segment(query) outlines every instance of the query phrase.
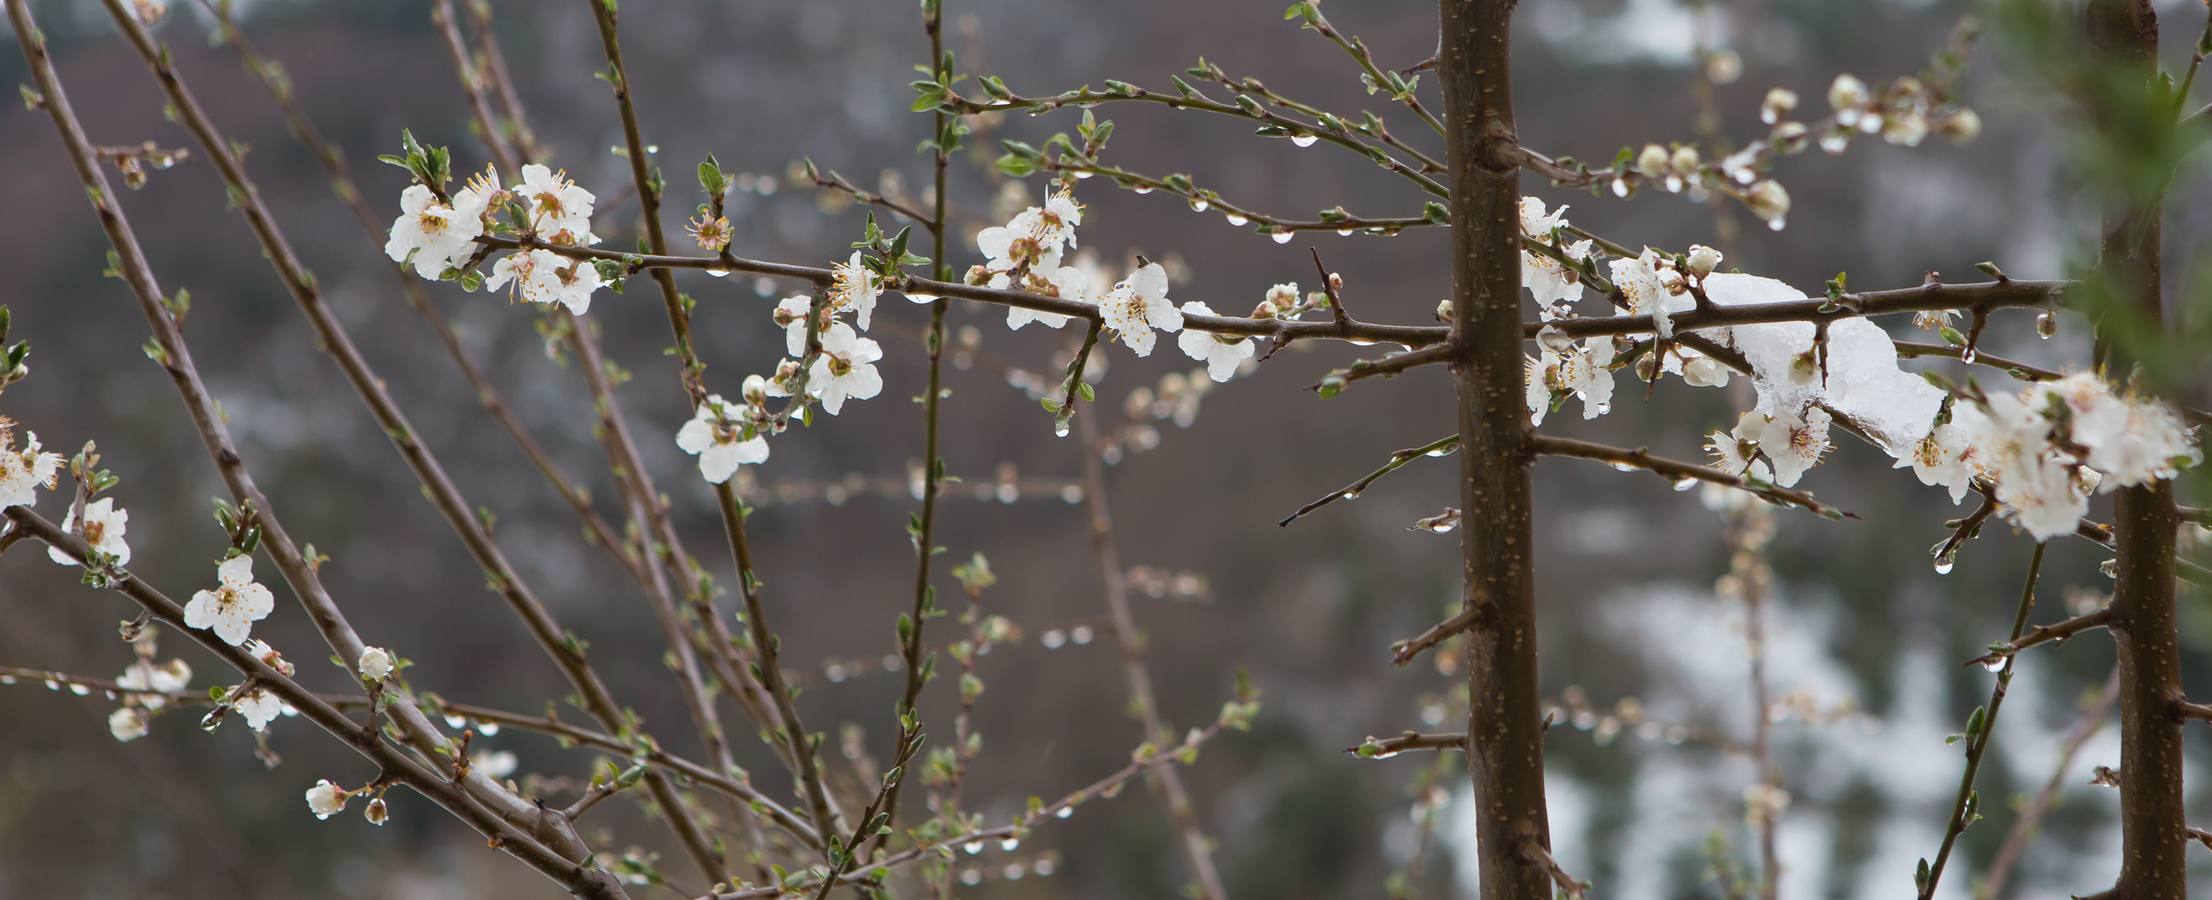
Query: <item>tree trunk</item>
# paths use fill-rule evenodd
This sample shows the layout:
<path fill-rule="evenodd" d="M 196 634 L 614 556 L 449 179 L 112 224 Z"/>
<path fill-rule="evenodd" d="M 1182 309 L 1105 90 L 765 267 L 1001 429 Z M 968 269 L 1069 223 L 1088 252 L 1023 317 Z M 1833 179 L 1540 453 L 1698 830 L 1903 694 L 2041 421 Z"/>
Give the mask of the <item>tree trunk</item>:
<path fill-rule="evenodd" d="M 1550 897 L 1550 875 L 1538 861 L 1549 850 L 1532 574 L 1530 457 L 1521 342 L 1518 169 L 1499 150 L 1513 139 L 1509 29 L 1514 0 L 1442 0 L 1439 66 L 1448 129 L 1453 290 L 1452 347 L 1461 440 L 1464 608 L 1476 616 L 1467 641 L 1470 712 L 1468 738 L 1479 851 L 1480 896 L 1486 900 Z"/>
<path fill-rule="evenodd" d="M 2117 643 L 2121 684 L 2121 801 L 2123 864 L 2113 896 L 2130 900 L 2181 900 L 2186 892 L 2186 822 L 2183 804 L 2183 742 L 2175 590 L 2178 513 L 2171 483 L 2164 481 L 2121 490 L 2115 505 L 2117 576 L 2110 629 Z M 2100 265 L 2117 305 L 2154 323 L 2161 318 L 2161 210 L 2157 198 L 2115 197 L 2105 213 Z M 2156 17 L 2147 0 L 2089 0 L 2086 31 L 2106 62 L 2153 90 L 2158 36 Z M 2109 378 L 2124 379 L 2132 362 L 2120 343 L 2099 341 Z"/>

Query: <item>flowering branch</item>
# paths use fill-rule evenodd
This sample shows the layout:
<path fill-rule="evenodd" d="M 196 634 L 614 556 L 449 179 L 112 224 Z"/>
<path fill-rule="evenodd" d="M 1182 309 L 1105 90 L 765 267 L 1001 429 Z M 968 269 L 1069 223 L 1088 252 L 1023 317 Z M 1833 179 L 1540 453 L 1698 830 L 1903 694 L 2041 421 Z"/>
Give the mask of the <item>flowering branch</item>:
<path fill-rule="evenodd" d="M 641 562 L 593 507 L 588 491 L 565 475 L 516 416 L 484 372 L 467 355 L 454 328 L 430 301 L 420 282 L 395 263 L 394 268 L 409 304 L 431 327 L 439 342 L 468 382 L 480 405 L 506 430 L 533 465 L 553 484 L 558 494 L 579 514 L 593 543 L 607 550 L 635 577 L 642 574 Z M 355 215 L 371 241 L 381 245 L 385 228 L 365 201 L 341 155 L 331 146 L 301 108 L 288 82 L 270 61 L 258 53 L 237 24 L 228 2 L 201 0 L 216 25 L 218 37 L 238 54 L 242 64 L 272 97 L 297 140 L 309 150 L 330 177 L 333 191 Z"/>
<path fill-rule="evenodd" d="M 819 743 L 805 730 L 782 675 L 778 651 L 780 643 L 769 628 L 746 537 L 743 511 L 731 487 L 725 482 L 713 486 L 740 583 L 747 622 L 759 660 L 756 669 L 776 714 L 776 730 L 782 735 L 799 770 L 799 781 L 819 831 L 826 835 L 843 830 L 842 819 L 833 806 L 814 753 Z M 657 177 L 648 170 L 646 148 L 639 129 L 619 46 L 615 9 L 600 0 L 588 0 L 609 66 L 609 80 L 623 127 L 628 157 L 645 222 L 647 250 L 657 255 L 666 253 L 666 241 L 659 218 L 660 195 Z M 699 381 L 704 365 L 697 356 L 691 337 L 689 312 L 667 268 L 654 270 L 675 339 L 682 379 L 695 405 L 705 402 L 706 393 Z"/>
<path fill-rule="evenodd" d="M 550 244 L 533 237 L 499 237 L 486 235 L 475 240 L 478 244 L 495 249 L 540 249 L 573 259 L 617 261 L 636 271 L 674 269 L 739 272 L 802 281 L 821 286 L 831 285 L 835 274 L 827 268 L 749 259 L 726 254 L 709 258 L 631 253 L 597 248 Z M 1438 327 L 1378 324 L 1352 320 L 1344 323 L 1266 318 L 1251 318 L 1185 313 L 1185 327 L 1212 333 L 1282 339 L 1325 339 L 1359 343 L 1389 342 L 1424 347 L 1444 340 L 1447 330 Z M 1055 314 L 1088 321 L 1102 321 L 1102 315 L 1094 304 L 1028 292 L 901 275 L 886 282 L 887 289 L 934 297 L 948 297 Z"/>
<path fill-rule="evenodd" d="M 126 571 L 115 570 L 109 586 L 179 633 L 184 634 L 299 711 L 302 716 L 376 764 L 385 775 L 409 786 L 485 835 L 492 846 L 519 859 L 579 897 L 622 898 L 627 895 L 609 873 L 585 862 L 572 861 L 540 841 L 537 836 L 512 824 L 474 801 L 454 780 L 432 770 L 381 738 L 377 728 L 356 723 L 245 648 L 227 643 L 210 631 L 187 626 L 183 607 Z M 94 553 L 86 543 L 24 507 L 8 507 L 3 512 L 15 527 L 84 565 L 90 562 Z M 25 0 L 10 0 L 9 7 L 19 29 L 28 23 L 19 7 Z M 43 40 L 34 32 L 24 32 L 27 44 Z"/>
<path fill-rule="evenodd" d="M 194 365 L 176 319 L 94 155 L 92 147 L 53 68 L 44 40 L 23 0 L 9 0 L 7 8 L 42 99 L 116 254 L 115 267 L 138 301 L 154 335 L 146 351 L 170 377 L 236 505 L 257 511 L 262 542 L 327 644 L 343 659 L 358 659 L 367 647 L 321 583 L 314 564 L 301 552 L 254 481 L 229 434 L 228 427 Z M 529 828 L 539 819 L 536 809 L 481 774 L 468 777 L 462 785 L 473 799 L 490 807 L 505 820 Z M 416 750 L 427 754 L 443 752 L 451 742 L 412 702 L 401 696 L 386 710 Z M 590 852 L 579 837 L 567 830 L 542 836 L 563 854 L 581 858 Z"/>
<path fill-rule="evenodd" d="M 122 0 L 105 0 L 107 9 L 162 88 L 184 124 L 223 177 L 261 247 L 316 332 L 322 347 L 332 356 L 470 552 L 488 572 L 498 590 L 604 726 L 619 730 L 625 720 L 624 711 L 586 661 L 581 642 L 562 629 L 497 547 L 469 503 L 428 448 L 420 443 L 412 426 L 324 302 L 319 289 L 261 201 L 257 187 L 246 174 L 234 148 L 214 126 L 171 63 L 169 54 L 157 45 Z M 706 837 L 663 775 L 647 773 L 649 787 L 688 850 L 710 881 L 721 868 Z"/>

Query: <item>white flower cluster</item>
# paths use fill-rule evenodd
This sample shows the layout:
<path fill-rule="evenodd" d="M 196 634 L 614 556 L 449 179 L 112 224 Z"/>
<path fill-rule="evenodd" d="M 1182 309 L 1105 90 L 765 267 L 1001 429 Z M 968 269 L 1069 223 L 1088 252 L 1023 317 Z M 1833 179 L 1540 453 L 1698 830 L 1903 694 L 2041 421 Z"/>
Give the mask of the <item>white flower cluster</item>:
<path fill-rule="evenodd" d="M 1552 328 L 1538 335 L 1539 355 L 1528 360 L 1527 399 L 1533 422 L 1540 424 L 1547 413 L 1570 396 L 1580 398 L 1585 420 L 1609 412 L 1620 342 L 1610 336 L 1590 337 L 1579 344 Z M 1650 317 L 1660 337 L 1672 337 L 1671 314 L 1694 308 L 1693 291 L 1702 291 L 1723 257 L 1710 247 L 1695 245 L 1679 259 L 1648 248 L 1636 258 L 1610 260 L 1610 276 L 1625 304 L 1615 315 Z M 1547 322 L 1575 315 L 1575 306 L 1585 291 L 1577 265 L 1590 265 L 1593 242 L 1587 239 L 1565 244 L 1560 239 L 1568 227 L 1564 206 L 1547 212 L 1540 198 L 1524 197 L 1519 208 L 1524 235 L 1552 246 L 1575 265 L 1523 249 L 1522 258 L 1523 283 L 1538 303 L 1540 319 Z M 1730 379 L 1728 367 L 1687 347 L 1669 343 L 1663 362 L 1654 365 L 1646 355 L 1637 373 L 1645 381 L 1655 380 L 1662 374 L 1678 374 L 1693 386 L 1724 386 Z"/>
<path fill-rule="evenodd" d="M 520 233 L 556 247 L 589 247 L 600 241 L 589 229 L 595 196 L 565 176 L 541 164 L 523 165 L 521 182 L 502 189 L 497 171 L 489 166 L 448 198 L 420 182 L 410 186 L 401 195 L 402 214 L 393 222 L 385 250 L 391 260 L 411 266 L 419 276 L 429 279 L 460 277 L 481 248 L 477 242 L 511 205 L 519 209 Z M 593 293 L 604 284 L 597 268 L 591 262 L 541 248 L 518 249 L 494 262 L 485 286 L 494 290 L 506 288 L 513 297 L 540 304 L 558 303 L 579 316 L 588 310 Z"/>
<path fill-rule="evenodd" d="M 1216 312 L 1204 302 L 1190 301 L 1178 306 L 1168 299 L 1168 278 L 1164 266 L 1146 261 L 1121 281 L 1109 283 L 1104 273 L 1089 265 L 1062 265 L 1063 252 L 1076 246 L 1075 228 L 1082 222 L 1082 208 L 1064 190 L 1049 197 L 1043 206 L 1026 208 L 1003 225 L 984 229 L 976 235 L 977 248 L 986 259 L 966 272 L 966 283 L 1002 289 L 1014 289 L 1097 306 L 1107 332 L 1141 357 L 1149 356 L 1157 342 L 1157 332 L 1181 333 L 1176 346 L 1189 358 L 1205 363 L 1210 379 L 1226 382 L 1257 349 L 1249 336 L 1184 330 L 1184 315 L 1215 316 Z M 1009 306 L 1007 316 L 1008 328 L 1018 330 L 1033 322 L 1057 329 L 1069 322 L 1067 315 Z M 1295 285 L 1288 285 L 1293 303 L 1279 305 L 1280 312 L 1289 312 L 1296 298 Z M 1262 310 L 1276 310 L 1272 291 Z"/>
<path fill-rule="evenodd" d="M 2018 393 L 1992 395 L 1957 402 L 1949 422 L 1934 427 L 1898 465 L 1912 467 L 1923 484 L 1948 486 L 1956 499 L 1975 477 L 1992 483 L 1998 500 L 2013 521 L 2039 540 L 2075 533 L 2092 495 L 2169 477 L 2203 459 L 2193 432 L 2169 406 L 2141 397 L 2120 395 L 2095 374 L 2083 372 L 2054 381 L 2033 384 Z"/>
<path fill-rule="evenodd" d="M 111 713 L 107 721 L 112 735 L 118 742 L 128 742 L 147 735 L 151 716 L 168 705 L 170 694 L 181 692 L 189 685 L 192 670 L 185 661 L 176 658 L 158 666 L 146 657 L 135 661 L 116 680 L 117 687 L 122 688 L 121 699 L 123 704 Z"/>
<path fill-rule="evenodd" d="M 769 398 L 797 398 L 799 404 L 818 402 L 825 413 L 840 415 L 846 400 L 868 400 L 880 394 L 884 383 L 875 363 L 883 358 L 878 342 L 859 334 L 871 325 L 873 311 L 884 286 L 857 250 L 847 261 L 834 266 L 832 284 L 819 301 L 803 294 L 785 298 L 776 305 L 771 318 L 785 330 L 788 358 L 782 359 L 771 375 L 750 374 L 743 380 L 739 404 L 713 394 L 695 409 L 693 418 L 680 427 L 675 438 L 680 449 L 699 458 L 700 474 L 710 483 L 725 484 L 741 465 L 763 463 L 770 453 L 767 438 L 787 426 L 791 411 L 771 412 Z"/>

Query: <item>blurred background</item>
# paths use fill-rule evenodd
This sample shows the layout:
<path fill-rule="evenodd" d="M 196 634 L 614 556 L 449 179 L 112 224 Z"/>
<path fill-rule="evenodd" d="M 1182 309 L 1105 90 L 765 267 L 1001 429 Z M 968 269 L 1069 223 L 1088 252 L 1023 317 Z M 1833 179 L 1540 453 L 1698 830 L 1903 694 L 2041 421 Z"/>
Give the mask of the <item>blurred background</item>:
<path fill-rule="evenodd" d="M 1415 896 L 1472 895 L 1472 830 L 1461 759 L 1349 757 L 1364 735 L 1461 729 L 1454 654 L 1393 669 L 1388 650 L 1457 606 L 1458 543 L 1408 526 L 1457 502 L 1454 460 L 1417 462 L 1352 501 L 1279 529 L 1290 510 L 1453 428 L 1449 382 L 1433 368 L 1322 400 L 1304 388 L 1354 349 L 1298 346 L 1199 396 L 1179 353 L 1107 353 L 1094 420 L 1116 437 L 1107 475 L 1122 559 L 1165 586 L 1134 597 L 1165 716 L 1179 728 L 1211 722 L 1242 667 L 1265 694 L 1255 729 L 1220 739 L 1184 774 L 1235 897 L 1381 897 L 1394 876 Z M 1903 897 L 1940 838 L 1963 760 L 1944 740 L 1987 698 L 1991 675 L 1961 664 L 2009 627 L 2030 541 L 1994 523 L 1946 576 L 1928 562 L 1956 509 L 1866 445 L 1841 440 L 1803 485 L 1863 520 L 1777 514 L 1766 627 L 1777 769 L 1790 798 L 1778 831 L 1785 898 Z M 1541 649 L 1547 694 L 1564 707 L 1549 748 L 1554 844 L 1564 866 L 1615 898 L 1720 897 L 1711 870 L 1756 859 L 1746 812 L 1752 708 L 1742 603 L 1713 587 L 1730 566 L 1724 518 L 1657 478 L 1559 459 L 1537 467 Z M 425 803 L 395 791 L 390 825 L 308 819 L 300 793 L 317 779 L 368 781 L 360 759 L 295 719 L 274 726 L 269 769 L 243 727 L 201 734 L 191 712 L 157 718 L 149 737 L 119 745 L 103 725 L 112 704 L 24 680 L 0 691 L 0 897 L 554 897 L 558 891 Z M 365 637 L 416 661 L 411 682 L 452 699 L 535 713 L 565 691 L 559 674 L 508 615 L 308 332 L 198 151 L 121 199 L 167 288 L 193 292 L 187 334 L 252 468 L 295 536 L 331 555 L 322 574 Z M 1012 381 L 1058 377 L 1069 334 L 1002 329 L 998 310 L 954 305 L 944 454 L 959 483 L 938 514 L 948 562 L 986 553 L 1001 581 L 984 599 L 1024 634 L 981 660 L 983 752 L 967 795 L 995 823 L 1122 767 L 1138 742 L 1086 533 L 1080 451 Z M 742 180 L 730 208 L 740 255 L 821 265 L 846 253 L 863 213 L 795 175 L 803 156 L 871 188 L 917 198 L 928 173 L 907 82 L 928 51 L 913 3 L 627 1 L 621 24 L 642 125 L 670 179 L 670 224 L 693 204 L 691 169 L 709 151 Z M 2061 277 L 2083 262 L 2098 220 L 2058 132 L 2076 113 L 1996 27 L 1971 65 L 1963 94 L 1988 125 L 1980 141 L 1794 156 L 1776 170 L 1796 200 L 1787 231 L 1656 191 L 1627 202 L 1523 181 L 1581 225 L 1628 244 L 1722 246 L 1730 263 L 1814 291 L 1841 270 L 1855 289 L 1912 286 L 1932 269 L 1964 281 L 1986 259 L 2021 277 Z M 471 500 L 496 515 L 499 541 L 664 744 L 697 752 L 648 607 L 486 415 L 309 155 L 195 4 L 178 2 L 158 32 L 215 120 L 250 149 L 248 168 L 337 311 Z M 1813 112 L 1838 71 L 1879 83 L 1919 70 L 1973 4 L 1938 0 L 1549 0 L 1521 7 L 1515 77 L 1522 138 L 1534 148 L 1603 163 L 1625 144 L 1697 138 L 1701 108 L 1732 145 L 1764 135 L 1756 108 L 1770 86 L 1795 88 Z M 44 115 L 0 114 L 0 161 L 13 214 L 0 217 L 17 335 L 33 339 L 35 372 L 0 407 L 59 451 L 97 438 L 129 510 L 134 571 L 179 596 L 201 585 L 223 540 L 207 513 L 222 489 L 171 388 L 140 351 L 145 325 L 122 284 L 101 276 L 106 245 Z M 878 312 L 885 394 L 782 438 L 754 478 L 756 551 L 806 721 L 886 754 L 901 675 L 884 671 L 896 614 L 911 604 L 908 471 L 919 462 L 925 309 L 888 296 Z M 1026 95 L 1121 79 L 1157 88 L 1200 57 L 1336 112 L 1381 112 L 1400 136 L 1441 153 L 1422 127 L 1363 91 L 1348 58 L 1280 17 L 1284 0 L 947 0 L 948 47 Z M 371 162 L 409 129 L 468 171 L 486 162 L 426 1 L 257 0 L 237 8 L 382 215 L 395 215 L 403 172 Z M 1136 196 L 1091 180 L 1080 244 L 1116 269 L 1141 252 L 1172 264 L 1175 296 L 1241 314 L 1277 281 L 1316 288 L 1309 245 L 1347 280 L 1347 305 L 1365 320 L 1425 323 L 1449 287 L 1444 233 L 1269 240 L 1161 195 Z M 2091 637 L 2024 658 L 1980 784 L 1986 821 L 1968 832 L 1941 895 L 1966 898 L 2014 819 L 2013 802 L 2059 774 L 2058 805 L 2006 890 L 2018 898 L 2096 892 L 2118 871 L 2117 794 L 2087 783 L 2119 746 L 2108 728 L 2059 772 L 2061 744 L 2114 663 L 2109 641 Z M 1336 203 L 1368 216 L 1418 215 L 1423 197 L 1349 154 L 1254 137 L 1238 121 L 1134 106 L 1098 110 L 1118 123 L 1106 160 L 1153 175 L 1185 170 L 1239 204 L 1295 219 Z M 627 246 L 636 209 L 594 26 L 582 3 L 495 2 L 496 30 L 537 134 L 601 203 L 600 232 Z M 1017 850 L 961 857 L 981 897 L 1171 897 L 1189 877 L 1161 802 L 1135 788 L 1039 830 Z M 578 373 L 549 359 L 532 311 L 443 283 L 430 294 L 561 467 L 612 498 Z M 712 499 L 668 436 L 685 417 L 660 306 L 649 289 L 599 296 L 590 314 L 633 379 L 620 393 L 691 546 L 728 581 Z M 131 610 L 27 550 L 0 562 L 0 664 L 113 678 L 132 658 L 113 626 Z M 95 3 L 35 2 L 66 83 L 96 143 L 188 146 L 140 64 Z M 1744 397 L 1668 381 L 1648 397 L 1625 381 L 1609 417 L 1552 416 L 1545 429 L 1696 459 L 1704 433 L 1731 425 Z M 782 352 L 766 284 L 685 274 L 711 384 L 727 393 Z M 951 179 L 959 237 L 1000 220 L 1022 195 L 989 169 L 995 139 L 1074 130 L 1074 110 L 989 123 Z M 1394 68 L 1433 51 L 1436 8 L 1423 0 L 1369 0 L 1324 8 Z M 2088 328 L 2073 317 L 2040 342 L 2024 314 L 1994 322 L 1983 348 L 2057 369 L 2087 358 Z M 2185 170 L 2169 207 L 2170 284 L 2189 294 L 2208 222 L 2199 167 Z M 2095 546 L 2052 546 L 2037 622 L 2109 589 Z M 276 613 L 254 629 L 298 660 L 309 685 L 349 689 L 282 586 Z M 523 774 L 584 777 L 591 755 L 509 728 L 475 745 L 515 753 Z M 2194 591 L 2184 599 L 2184 663 L 2192 693 L 2212 692 L 2212 616 Z M 592 817 L 689 885 L 690 864 L 620 802 Z M 2201 25 L 2201 3 L 2167 2 L 2167 48 L 2184 55 Z M 172 634 L 161 649 L 193 664 L 195 691 L 226 681 L 215 660 Z M 954 678 L 940 678 L 923 702 L 935 741 L 949 740 Z M 740 739 L 743 760 L 771 790 L 789 788 L 763 744 Z M 833 751 L 840 780 L 873 778 Z M 2212 745 L 2193 729 L 2193 766 Z"/>

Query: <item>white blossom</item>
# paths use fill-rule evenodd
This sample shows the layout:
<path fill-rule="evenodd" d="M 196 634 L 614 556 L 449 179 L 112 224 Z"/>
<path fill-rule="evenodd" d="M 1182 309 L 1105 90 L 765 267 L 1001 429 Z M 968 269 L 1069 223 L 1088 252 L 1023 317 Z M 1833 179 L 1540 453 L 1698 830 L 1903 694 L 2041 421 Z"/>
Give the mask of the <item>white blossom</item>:
<path fill-rule="evenodd" d="M 1859 79 L 1849 74 L 1840 74 L 1833 81 L 1828 91 L 1828 99 L 1831 107 L 1840 113 L 1853 113 L 1871 103 L 1871 93 L 1867 85 Z M 1853 122 L 1844 122 L 1847 126 Z"/>
<path fill-rule="evenodd" d="M 1205 363 L 1208 376 L 1215 382 L 1226 382 L 1233 376 L 1244 360 L 1252 358 L 1256 351 L 1256 342 L 1246 336 L 1218 334 L 1187 328 L 1178 335 L 1178 347 L 1188 357 Z M 1188 301 L 1181 306 L 1181 312 L 1186 315 L 1217 315 L 1208 305 L 1199 301 Z"/>
<path fill-rule="evenodd" d="M 727 482 L 740 465 L 762 463 L 769 457 L 769 448 L 765 439 L 755 433 L 747 437 L 748 430 L 744 425 L 744 409 L 726 401 L 719 395 L 712 395 L 695 412 L 694 418 L 683 425 L 677 433 L 676 442 L 684 452 L 698 456 L 700 473 L 709 483 L 721 484 Z"/>
<path fill-rule="evenodd" d="M 1692 309 L 1695 303 L 1687 294 L 1687 286 L 1682 273 L 1672 268 L 1672 261 L 1648 246 L 1638 257 L 1611 260 L 1609 267 L 1614 285 L 1622 294 L 1627 306 L 1621 315 L 1643 315 L 1651 318 L 1657 335 L 1662 338 L 1672 337 L 1671 313 Z"/>
<path fill-rule="evenodd" d="M 351 793 L 327 780 L 319 780 L 315 785 L 306 791 L 305 798 L 313 814 L 320 820 L 326 820 L 344 809 Z"/>
<path fill-rule="evenodd" d="M 592 295 L 603 283 L 597 268 L 588 260 L 572 259 L 549 250 L 533 249 L 509 254 L 494 263 L 492 275 L 485 281 L 485 288 L 495 290 L 511 285 L 511 294 L 527 301 L 543 304 L 558 303 L 568 308 L 571 313 L 581 315 L 588 311 Z"/>
<path fill-rule="evenodd" d="M 139 708 L 127 707 L 116 708 L 108 717 L 108 724 L 111 734 L 116 741 L 126 743 L 144 736 L 149 732 L 149 719 Z"/>
<path fill-rule="evenodd" d="M 1711 247 L 1693 243 L 1689 248 L 1686 259 L 1690 272 L 1701 278 L 1711 274 L 1724 259 L 1721 252 Z"/>
<path fill-rule="evenodd" d="M 883 287 L 878 276 L 864 265 L 861 252 L 855 250 L 848 261 L 834 265 L 830 290 L 830 308 L 839 311 L 850 308 L 855 311 L 855 321 L 860 330 L 869 330 L 872 313 Z"/>
<path fill-rule="evenodd" d="M 286 705 L 272 692 L 263 687 L 255 686 L 229 698 L 230 706 L 243 717 L 249 727 L 256 732 L 265 732 L 269 723 L 286 711 Z"/>
<path fill-rule="evenodd" d="M 1580 348 L 1569 345 L 1561 351 L 1545 345 L 1539 357 L 1528 360 L 1526 400 L 1531 413 L 1532 424 L 1539 426 L 1550 409 L 1554 398 L 1571 394 L 1582 399 L 1583 419 L 1590 420 L 1609 412 L 1615 377 L 1609 367 L 1615 353 L 1610 336 L 1592 339 Z"/>
<path fill-rule="evenodd" d="M 1773 418 L 1755 410 L 1745 412 L 1730 432 L 1714 431 L 1708 435 L 1706 446 L 1716 459 L 1715 467 L 1721 471 L 1756 481 L 1769 482 L 1773 480 L 1771 468 L 1766 460 L 1759 457 L 1759 436 Z"/>
<path fill-rule="evenodd" d="M 25 446 L 18 451 L 14 446 L 12 420 L 0 415 L 0 508 L 19 506 L 29 507 L 36 503 L 36 488 L 54 489 L 64 458 L 59 453 L 43 452 L 35 432 L 25 432 Z"/>
<path fill-rule="evenodd" d="M 1539 306 L 1540 314 L 1546 321 L 1559 315 L 1559 305 L 1579 301 L 1584 293 L 1579 275 L 1557 260 L 1525 250 L 1521 252 L 1523 283 Z M 1547 213 L 1540 197 L 1524 196 L 1519 203 L 1520 222 L 1524 235 L 1549 244 L 1555 230 L 1567 225 L 1564 214 L 1568 208 L 1564 205 Z M 1570 259 L 1585 259 L 1590 251 L 1591 241 L 1583 240 L 1564 246 L 1561 251 Z"/>
<path fill-rule="evenodd" d="M 1951 422 L 1934 427 L 1927 436 L 1914 443 L 1909 453 L 1898 459 L 1893 468 L 1911 468 L 1923 485 L 1946 487 L 1955 504 L 1962 500 L 1977 473 L 1973 461 L 1973 452 L 1962 429 Z"/>
<path fill-rule="evenodd" d="M 521 167 L 522 181 L 511 190 L 527 207 L 530 226 L 552 243 L 583 246 L 597 243 L 598 239 L 591 233 L 589 221 L 595 200 L 594 195 L 569 179 L 565 172 L 556 172 L 541 164 L 530 164 Z"/>
<path fill-rule="evenodd" d="M 185 690 L 189 683 L 192 672 L 188 663 L 181 659 L 175 659 L 158 666 L 144 658 L 133 662 L 117 679 L 117 686 L 130 693 L 129 698 L 139 706 L 149 709 L 160 709 L 168 703 L 167 695 Z"/>
<path fill-rule="evenodd" d="M 370 681 L 381 681 L 390 675 L 393 669 L 393 659 L 388 650 L 380 647 L 365 647 L 357 662 L 357 672 L 363 678 Z"/>
<path fill-rule="evenodd" d="M 1157 263 L 1148 263 L 1132 273 L 1128 279 L 1115 285 L 1099 304 L 1105 327 L 1140 357 L 1149 356 L 1155 342 L 1154 328 L 1172 333 L 1183 328 L 1182 314 L 1167 298 L 1168 281 L 1164 268 Z"/>
<path fill-rule="evenodd" d="M 1806 410 L 1802 417 L 1786 413 L 1774 415 L 1759 432 L 1758 443 L 1763 455 L 1772 463 L 1776 484 L 1786 487 L 1796 484 L 1805 472 L 1817 464 L 1830 445 L 1828 433 L 1832 415 L 1817 406 Z"/>
<path fill-rule="evenodd" d="M 446 271 L 466 263 L 475 250 L 474 240 L 483 233 L 481 196 L 471 193 L 457 194 L 452 204 L 440 200 L 426 185 L 414 184 L 404 190 L 401 197 L 402 214 L 391 225 L 385 251 L 391 261 L 411 264 L 418 276 L 435 280 Z"/>
<path fill-rule="evenodd" d="M 825 412 L 834 415 L 839 413 L 846 399 L 869 399 L 880 393 L 884 382 L 873 363 L 882 358 L 880 346 L 872 339 L 861 337 L 850 326 L 838 321 L 820 336 L 821 354 L 814 359 L 809 374 L 809 390 L 818 396 Z"/>
<path fill-rule="evenodd" d="M 1797 108 L 1800 99 L 1796 93 L 1785 88 L 1775 87 L 1768 92 L 1761 105 L 1761 121 L 1769 126 L 1779 123 L 1783 117 Z"/>
<path fill-rule="evenodd" d="M 1791 209 L 1791 199 L 1786 189 L 1778 181 L 1766 180 L 1753 185 L 1746 193 L 1744 201 L 1752 213 L 1767 222 L 1769 226 L 1778 230 Z"/>
<path fill-rule="evenodd" d="M 73 507 L 66 516 L 60 528 L 66 532 L 77 533 L 96 552 L 110 556 L 115 567 L 125 565 L 130 561 L 131 551 L 125 540 L 128 512 L 115 507 L 113 497 L 106 497 L 84 504 L 84 523 L 80 533 L 76 526 L 77 513 Z M 77 564 L 76 560 L 58 549 L 49 547 L 47 552 L 50 559 L 60 565 L 73 566 Z"/>
<path fill-rule="evenodd" d="M 185 620 L 188 627 L 210 629 L 226 643 L 235 646 L 246 640 L 253 623 L 269 615 L 274 610 L 274 599 L 269 589 L 253 581 L 251 555 L 242 554 L 223 561 L 218 567 L 219 586 L 213 590 L 199 590 L 184 608 Z"/>

